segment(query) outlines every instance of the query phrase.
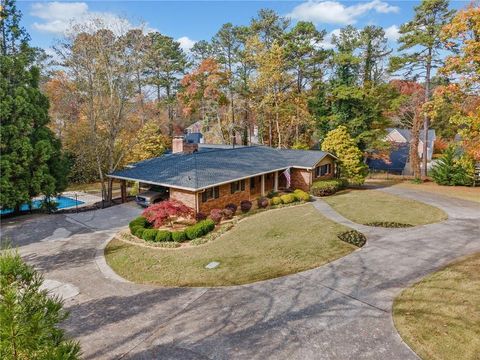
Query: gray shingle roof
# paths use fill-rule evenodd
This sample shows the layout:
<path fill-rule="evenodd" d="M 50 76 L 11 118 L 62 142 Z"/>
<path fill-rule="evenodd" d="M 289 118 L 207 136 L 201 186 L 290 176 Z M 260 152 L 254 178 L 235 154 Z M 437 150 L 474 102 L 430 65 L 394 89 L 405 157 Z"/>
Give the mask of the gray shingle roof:
<path fill-rule="evenodd" d="M 231 149 L 221 149 L 206 151 L 201 151 L 191 154 L 168 154 L 133 164 L 128 168 L 113 172 L 110 176 L 114 178 L 120 178 L 181 188 L 193 189 L 198 190 L 218 184 L 290 167 L 312 168 L 324 157 L 329 154 L 321 151 L 289 150 L 275 149 L 262 146 L 253 146 Z"/>
<path fill-rule="evenodd" d="M 411 131 L 410 129 L 396 128 L 388 128 L 387 131 L 392 132 L 390 131 L 396 130 L 405 138 L 407 142 L 411 142 Z M 428 132 L 428 137 L 430 143 L 433 139 L 434 141 L 436 136 L 435 134 L 435 130 L 433 129 L 429 129 Z M 422 141 L 424 137 L 425 132 L 424 130 L 420 130 L 420 138 L 418 138 Z"/>

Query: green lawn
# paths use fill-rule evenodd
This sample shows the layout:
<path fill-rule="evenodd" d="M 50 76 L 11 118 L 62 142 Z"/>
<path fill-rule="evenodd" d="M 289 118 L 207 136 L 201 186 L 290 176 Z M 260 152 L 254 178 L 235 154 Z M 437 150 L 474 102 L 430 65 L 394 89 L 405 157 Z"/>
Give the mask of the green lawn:
<path fill-rule="evenodd" d="M 423 359 L 442 359 L 469 360 L 480 359 L 480 253 L 450 265 L 441 271 L 428 276 L 418 283 L 403 291 L 394 303 L 393 312 L 395 324 L 400 334 L 408 345 Z"/>
<path fill-rule="evenodd" d="M 241 221 L 230 231 L 217 239 L 204 245 L 186 248 L 170 249 L 147 248 L 125 243 L 118 239 L 111 240 L 105 251 L 107 263 L 121 276 L 133 282 L 170 286 L 218 286 L 244 284 L 298 272 L 316 267 L 341 257 L 355 250 L 354 246 L 339 240 L 337 234 L 349 229 L 324 217 L 310 204 L 301 206 L 289 207 L 256 214 Z M 221 262 L 218 268 L 205 270 L 206 265 L 213 261 Z"/>
<path fill-rule="evenodd" d="M 445 212 L 435 207 L 413 200 L 403 198 L 376 190 L 346 190 L 331 196 L 322 198 L 339 213 L 356 223 L 365 224 L 376 222 L 393 222 L 412 225 L 414 226 L 438 222 L 448 218 Z"/>

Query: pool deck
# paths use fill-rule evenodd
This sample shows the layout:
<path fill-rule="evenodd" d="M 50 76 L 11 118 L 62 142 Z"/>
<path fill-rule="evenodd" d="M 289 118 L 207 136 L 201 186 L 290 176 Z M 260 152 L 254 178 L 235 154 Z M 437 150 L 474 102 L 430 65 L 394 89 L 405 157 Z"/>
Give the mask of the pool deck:
<path fill-rule="evenodd" d="M 67 197 L 73 199 L 83 202 L 82 204 L 78 204 L 79 208 L 83 207 L 102 201 L 102 197 L 94 195 L 79 191 L 68 191 L 62 193 L 61 196 Z M 75 204 L 73 206 L 62 208 L 63 209 L 68 209 L 75 208 Z"/>

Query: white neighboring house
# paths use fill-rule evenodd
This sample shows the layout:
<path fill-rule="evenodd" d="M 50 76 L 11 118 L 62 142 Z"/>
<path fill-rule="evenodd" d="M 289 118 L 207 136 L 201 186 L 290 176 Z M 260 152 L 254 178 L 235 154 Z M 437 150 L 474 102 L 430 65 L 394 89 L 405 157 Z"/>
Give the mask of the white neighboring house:
<path fill-rule="evenodd" d="M 410 143 L 411 139 L 411 132 L 409 129 L 393 128 L 387 128 L 388 133 L 385 139 L 391 142 L 403 144 L 406 143 Z M 427 161 L 431 162 L 434 149 L 434 143 L 436 139 L 435 130 L 429 128 L 428 132 L 427 155 Z M 420 137 L 418 147 L 418 153 L 421 160 L 423 153 L 423 148 L 424 130 L 420 130 Z"/>

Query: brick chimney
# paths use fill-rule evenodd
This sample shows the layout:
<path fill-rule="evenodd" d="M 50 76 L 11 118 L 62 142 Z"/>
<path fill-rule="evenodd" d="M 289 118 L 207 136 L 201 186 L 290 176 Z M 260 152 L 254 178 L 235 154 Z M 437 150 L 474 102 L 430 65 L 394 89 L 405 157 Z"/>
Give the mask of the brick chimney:
<path fill-rule="evenodd" d="M 172 142 L 172 153 L 179 153 L 190 154 L 195 152 L 198 151 L 198 144 L 194 143 L 189 143 L 185 142 L 184 136 L 174 136 Z"/>

